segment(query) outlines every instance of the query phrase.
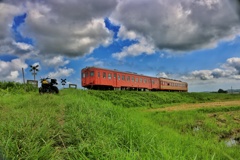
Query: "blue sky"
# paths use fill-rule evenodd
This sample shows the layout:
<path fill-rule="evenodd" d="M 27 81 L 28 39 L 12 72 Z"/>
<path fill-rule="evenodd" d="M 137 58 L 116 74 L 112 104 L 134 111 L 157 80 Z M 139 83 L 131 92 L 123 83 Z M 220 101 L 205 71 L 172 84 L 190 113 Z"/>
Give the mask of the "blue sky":
<path fill-rule="evenodd" d="M 77 84 L 81 88 L 80 70 L 87 66 L 95 66 L 123 71 L 129 71 L 156 77 L 165 77 L 189 82 L 189 92 L 214 91 L 221 89 L 240 89 L 240 69 L 240 16 L 238 1 L 212 0 L 202 0 L 198 1 L 186 0 L 143 0 L 139 1 L 129 0 L 87 0 L 51 1 L 43 0 L 39 1 L 15 0 L 8 1 L 2 0 L 0 6 L 0 81 L 15 81 L 22 82 L 22 67 L 25 72 L 26 79 L 34 79 L 30 71 L 30 65 L 39 65 L 39 71 L 36 77 L 38 79 L 48 76 L 59 80 L 66 78 L 68 83 Z"/>

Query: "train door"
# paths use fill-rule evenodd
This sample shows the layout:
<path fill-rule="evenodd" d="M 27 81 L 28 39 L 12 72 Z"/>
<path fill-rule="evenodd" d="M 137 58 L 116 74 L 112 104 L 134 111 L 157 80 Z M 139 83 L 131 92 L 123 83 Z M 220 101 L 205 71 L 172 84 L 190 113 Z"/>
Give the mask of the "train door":
<path fill-rule="evenodd" d="M 100 70 L 97 70 L 97 79 L 96 77 L 97 81 L 96 83 L 98 84 L 101 84 L 101 74 Z"/>
<path fill-rule="evenodd" d="M 115 72 L 113 72 L 113 87 L 116 88 L 117 86 L 117 73 Z"/>
<path fill-rule="evenodd" d="M 152 89 L 153 85 L 153 80 L 154 79 L 150 78 L 150 91 Z"/>
<path fill-rule="evenodd" d="M 151 90 L 152 88 L 152 79 L 150 78 L 148 78 L 148 89 Z"/>
<path fill-rule="evenodd" d="M 81 80 L 82 86 L 85 86 L 86 84 L 86 76 L 85 71 L 82 70 L 81 75 Z"/>
<path fill-rule="evenodd" d="M 159 88 L 161 91 L 162 87 L 162 82 L 160 78 L 158 78 Z"/>

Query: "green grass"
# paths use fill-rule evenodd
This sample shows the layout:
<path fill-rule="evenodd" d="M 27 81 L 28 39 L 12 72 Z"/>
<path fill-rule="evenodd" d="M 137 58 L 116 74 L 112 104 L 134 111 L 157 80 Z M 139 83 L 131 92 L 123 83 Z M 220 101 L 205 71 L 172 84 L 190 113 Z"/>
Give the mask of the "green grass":
<path fill-rule="evenodd" d="M 194 93 L 140 92 L 132 92 L 88 91 L 69 89 L 61 90 L 59 95 L 49 94 L 39 95 L 36 90 L 28 92 L 2 89 L 0 93 L 2 96 L 0 100 L 0 159 L 1 157 L 1 152 L 6 159 L 85 159 L 159 159 L 176 159 L 180 160 L 193 159 L 236 159 L 240 157 L 239 146 L 227 147 L 224 141 L 219 140 L 219 135 L 233 132 L 238 126 L 228 114 L 228 110 L 221 116 L 222 110 L 215 111 L 209 110 L 209 112 L 200 110 L 175 112 L 142 112 L 141 108 L 149 107 L 149 103 L 154 107 L 165 105 L 172 103 L 195 103 L 208 101 L 236 99 L 240 96 L 211 94 L 207 95 Z M 226 119 L 225 126 L 218 127 L 218 119 Z M 217 112 L 217 116 L 213 117 L 208 115 Z M 194 129 L 198 124 L 199 130 Z M 239 112 L 236 108 L 233 112 Z"/>
<path fill-rule="evenodd" d="M 139 107 L 144 108 L 156 108 L 165 107 L 173 104 L 190 103 L 200 103 L 207 102 L 220 101 L 235 100 L 239 100 L 240 96 L 239 94 L 229 94 L 207 93 L 189 93 L 167 92 L 148 92 L 126 91 L 95 91 L 89 90 L 88 93 L 103 100 L 110 101 L 112 104 L 128 108 Z"/>

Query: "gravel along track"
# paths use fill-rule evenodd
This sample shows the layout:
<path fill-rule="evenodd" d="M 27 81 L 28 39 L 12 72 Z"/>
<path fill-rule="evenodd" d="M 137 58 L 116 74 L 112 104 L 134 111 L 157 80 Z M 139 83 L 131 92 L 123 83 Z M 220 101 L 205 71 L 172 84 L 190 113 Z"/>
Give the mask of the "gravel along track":
<path fill-rule="evenodd" d="M 240 106 L 240 100 L 236 100 L 238 101 L 231 101 L 215 102 L 198 103 L 190 104 L 180 104 L 178 105 L 170 106 L 163 108 L 159 108 L 149 109 L 146 111 L 174 111 L 191 110 L 203 108 L 208 108 L 223 107 L 227 107 Z"/>

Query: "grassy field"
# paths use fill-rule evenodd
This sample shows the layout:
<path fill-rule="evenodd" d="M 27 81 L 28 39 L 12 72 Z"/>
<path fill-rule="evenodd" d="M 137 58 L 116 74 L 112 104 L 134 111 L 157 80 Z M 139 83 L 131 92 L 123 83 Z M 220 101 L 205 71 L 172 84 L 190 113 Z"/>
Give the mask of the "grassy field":
<path fill-rule="evenodd" d="M 206 93 L 176 93 L 158 92 L 96 91 L 67 89 L 61 90 L 59 95 L 47 94 L 43 95 L 39 95 L 35 89 L 29 89 L 29 93 L 19 87 L 11 86 L 0 90 L 0 159 L 60 159 L 159 159 L 176 159 L 180 160 L 197 159 L 201 160 L 204 159 L 239 159 L 240 155 L 240 147 L 239 143 L 240 135 L 240 104 L 220 107 L 168 112 L 169 111 L 148 111 L 149 109 L 160 108 L 166 108 L 183 104 L 194 104 L 218 101 L 232 101 L 240 100 L 240 95 L 234 95 Z"/>

